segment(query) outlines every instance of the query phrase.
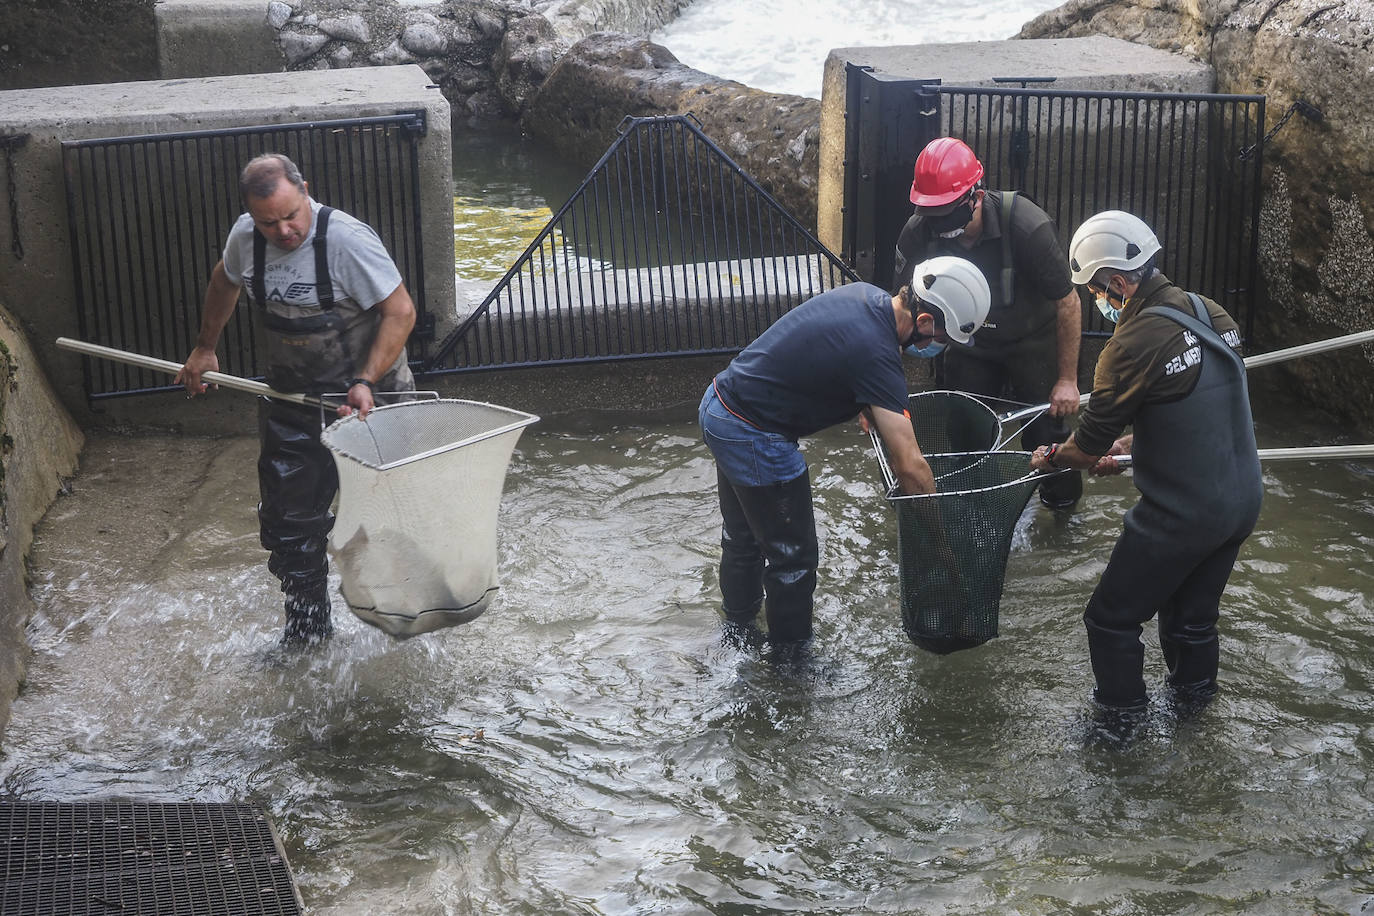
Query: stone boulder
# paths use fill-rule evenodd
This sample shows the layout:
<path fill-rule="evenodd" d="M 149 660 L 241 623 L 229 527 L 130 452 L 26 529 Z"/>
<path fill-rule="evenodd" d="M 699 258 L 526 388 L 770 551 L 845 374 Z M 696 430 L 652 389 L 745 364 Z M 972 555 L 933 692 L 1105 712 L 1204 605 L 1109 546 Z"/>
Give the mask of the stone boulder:
<path fill-rule="evenodd" d="M 1374 125 L 1374 111 L 1367 103 L 1374 94 L 1374 0 L 1351 0 L 1338 4 L 1301 0 L 1074 0 L 1027 23 L 1017 38 L 1070 37 L 1099 33 L 1191 54 L 1213 65 L 1220 92 L 1267 96 L 1267 130 L 1278 130 L 1266 145 L 1261 239 L 1262 305 L 1251 352 L 1374 327 Z M 1366 430 L 1374 430 L 1374 348 L 1315 357 L 1283 364 L 1314 400 Z M 1299 100 L 1313 106 L 1318 115 L 1293 107 Z M 1277 123 L 1294 110 L 1282 128 Z"/>
<path fill-rule="evenodd" d="M 535 15 L 524 17 L 511 24 L 504 34 L 493 62 L 497 90 L 511 112 L 517 115 L 523 110 L 527 102 L 552 70 L 556 61 L 567 49 L 567 44 L 560 39 L 554 25 L 544 16 Z"/>
<path fill-rule="evenodd" d="M 818 173 L 820 101 L 803 97 L 768 93 L 697 71 L 679 62 L 666 48 L 644 39 L 616 33 L 596 33 L 579 42 L 562 56 L 526 107 L 522 122 L 527 133 L 565 152 L 570 159 L 590 167 L 618 136 L 617 127 L 626 116 L 696 115 L 705 133 L 813 232 L 816 224 L 816 185 Z"/>
<path fill-rule="evenodd" d="M 573 43 L 600 29 L 614 29 L 642 35 L 672 20 L 685 0 L 271 0 L 267 16 L 288 69 L 299 70 L 418 63 L 444 92 L 454 110 L 472 123 L 503 118 L 516 118 L 557 60 Z"/>

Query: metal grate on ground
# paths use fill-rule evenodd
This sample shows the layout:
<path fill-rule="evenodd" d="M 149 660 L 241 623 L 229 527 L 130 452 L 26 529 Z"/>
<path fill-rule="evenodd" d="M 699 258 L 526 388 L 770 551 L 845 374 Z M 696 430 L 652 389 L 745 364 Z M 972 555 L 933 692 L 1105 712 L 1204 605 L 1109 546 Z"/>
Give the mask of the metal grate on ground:
<path fill-rule="evenodd" d="M 0 858 L 5 865 L 0 891 L 0 916 L 83 916 L 87 914 L 175 914 L 179 916 L 238 916 L 242 914 L 300 914 L 304 911 L 281 846 L 266 813 L 250 804 L 110 802 L 0 802 Z"/>

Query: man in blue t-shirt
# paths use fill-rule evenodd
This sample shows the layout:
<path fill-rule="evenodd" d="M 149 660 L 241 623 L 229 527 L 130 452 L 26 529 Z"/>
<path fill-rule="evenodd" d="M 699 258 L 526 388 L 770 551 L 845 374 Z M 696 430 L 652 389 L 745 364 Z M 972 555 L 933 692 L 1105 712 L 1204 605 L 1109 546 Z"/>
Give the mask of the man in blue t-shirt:
<path fill-rule="evenodd" d="M 908 494 L 933 493 L 936 485 L 906 415 L 907 392 L 900 351 L 906 346 L 931 340 L 967 343 L 987 315 L 991 295 L 983 275 L 965 259 L 939 256 L 915 266 L 912 282 L 893 295 L 864 282 L 829 290 L 787 313 L 737 356 L 707 387 L 698 412 L 704 437 L 717 462 L 719 498 L 723 521 L 720 579 L 725 616 L 731 624 L 751 625 L 763 606 L 771 640 L 782 644 L 810 639 L 818 554 L 809 476 L 796 440 L 863 414 L 875 426 L 888 451 L 901 489 Z"/>

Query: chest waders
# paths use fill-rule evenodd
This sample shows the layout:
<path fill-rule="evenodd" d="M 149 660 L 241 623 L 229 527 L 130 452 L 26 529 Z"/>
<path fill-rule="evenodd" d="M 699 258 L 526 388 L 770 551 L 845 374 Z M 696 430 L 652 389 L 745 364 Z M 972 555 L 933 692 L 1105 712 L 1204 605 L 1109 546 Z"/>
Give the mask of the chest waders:
<path fill-rule="evenodd" d="M 1145 405 L 1135 417 L 1132 452 L 1135 483 L 1142 498 L 1125 516 L 1123 530 L 1084 614 L 1099 703 L 1116 708 L 1143 707 L 1148 700 L 1143 677 L 1142 624 L 1158 613 L 1160 643 L 1169 672 L 1168 683 L 1177 692 L 1204 699 L 1215 693 L 1218 662 L 1217 622 L 1221 596 L 1241 545 L 1255 525 L 1263 494 L 1243 361 L 1213 330 L 1205 305 L 1190 293 L 1196 316 L 1156 305 L 1140 312 L 1174 321 L 1196 336 L 1200 373 L 1192 393 L 1174 402 Z"/>
<path fill-rule="evenodd" d="M 328 587 L 327 539 L 335 520 L 330 508 L 338 487 L 337 468 L 330 453 L 319 441 L 323 418 L 319 411 L 263 398 L 259 403 L 260 456 L 258 460 L 260 541 L 270 553 L 269 570 L 279 579 L 285 598 L 285 644 L 321 641 L 332 633 Z M 254 229 L 254 271 L 250 286 L 255 305 L 261 310 L 268 339 L 268 382 L 280 391 L 343 391 L 355 363 L 342 363 L 341 316 L 337 315 L 327 257 L 327 230 L 331 208 L 320 207 L 313 242 L 319 315 L 294 319 L 272 308 L 264 280 L 266 238 Z M 306 380 L 306 375 L 323 361 L 308 349 L 318 343 L 336 364 L 320 378 Z"/>

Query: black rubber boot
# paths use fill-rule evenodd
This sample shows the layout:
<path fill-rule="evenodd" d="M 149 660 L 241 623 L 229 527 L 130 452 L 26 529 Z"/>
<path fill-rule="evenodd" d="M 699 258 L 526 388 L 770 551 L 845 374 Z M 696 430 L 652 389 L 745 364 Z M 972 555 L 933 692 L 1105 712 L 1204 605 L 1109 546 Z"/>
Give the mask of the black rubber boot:
<path fill-rule="evenodd" d="M 736 487 L 735 491 L 755 539 L 766 561 L 763 577 L 765 595 L 764 608 L 770 642 L 778 643 L 799 642 L 811 639 L 813 602 L 818 560 L 818 549 L 812 505 L 809 473 L 803 472 L 791 481 L 762 487 Z"/>
<path fill-rule="evenodd" d="M 279 580 L 285 597 L 286 628 L 283 643 L 319 642 L 332 632 L 327 584 L 327 539 L 335 519 L 329 508 L 337 490 L 337 473 L 331 454 L 319 441 L 321 421 L 318 413 L 274 402 L 264 402 L 259 411 L 261 446 L 258 467 L 261 501 L 258 508 L 261 544 L 270 552 L 268 568 Z"/>
<path fill-rule="evenodd" d="M 282 643 L 287 646 L 306 646 L 316 644 L 328 639 L 333 633 L 330 602 L 326 582 L 304 588 L 284 584 L 286 623 Z"/>
<path fill-rule="evenodd" d="M 1167 680 L 1170 702 L 1180 717 L 1196 714 L 1209 704 L 1218 691 L 1216 675 L 1219 663 L 1219 645 L 1215 626 L 1197 628 L 1193 631 L 1186 627 L 1175 633 L 1165 633 L 1168 625 L 1161 620 L 1160 643 L 1169 673 Z"/>
<path fill-rule="evenodd" d="M 728 623 L 737 626 L 753 626 L 762 605 L 764 589 L 763 578 L 765 563 L 764 556 L 753 533 L 736 489 L 718 468 L 718 490 L 723 522 L 722 529 L 719 580 L 723 601 L 723 611 Z"/>
<path fill-rule="evenodd" d="M 1074 470 L 1064 473 L 1054 475 L 1039 486 L 1039 498 L 1042 504 L 1053 509 L 1072 509 L 1083 494 L 1083 479 L 1081 471 Z"/>
<path fill-rule="evenodd" d="M 1144 648 L 1141 642 L 1139 626 L 1120 628 L 1104 625 L 1105 616 L 1100 606 L 1098 596 L 1095 592 L 1083 617 L 1087 632 L 1091 663 L 1096 683 L 1094 699 L 1100 706 L 1125 711 L 1143 709 L 1148 703 L 1148 696 L 1143 678 Z"/>

